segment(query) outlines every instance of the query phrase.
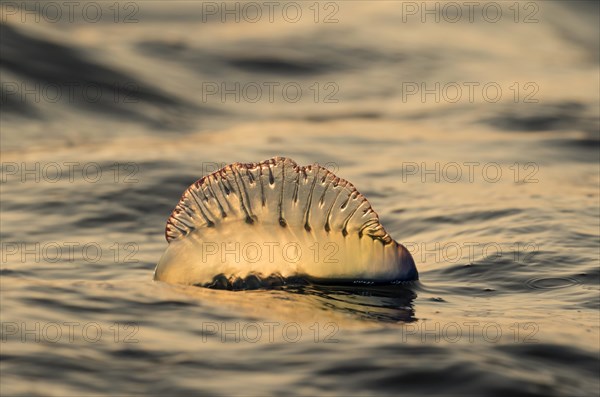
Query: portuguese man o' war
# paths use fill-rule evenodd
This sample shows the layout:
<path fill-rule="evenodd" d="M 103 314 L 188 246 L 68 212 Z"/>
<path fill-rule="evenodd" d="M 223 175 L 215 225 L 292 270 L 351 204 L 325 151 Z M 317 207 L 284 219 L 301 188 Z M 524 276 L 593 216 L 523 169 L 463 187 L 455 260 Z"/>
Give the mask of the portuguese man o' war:
<path fill-rule="evenodd" d="M 304 279 L 331 284 L 341 283 L 392 284 L 419 279 L 413 258 L 407 249 L 392 238 L 380 223 L 378 216 L 367 200 L 352 184 L 319 165 L 299 166 L 290 158 L 276 157 L 259 163 L 234 163 L 198 180 L 185 191 L 167 222 L 165 234 L 169 245 L 156 267 L 154 278 L 168 283 L 229 288 L 246 288 L 266 280 Z"/>

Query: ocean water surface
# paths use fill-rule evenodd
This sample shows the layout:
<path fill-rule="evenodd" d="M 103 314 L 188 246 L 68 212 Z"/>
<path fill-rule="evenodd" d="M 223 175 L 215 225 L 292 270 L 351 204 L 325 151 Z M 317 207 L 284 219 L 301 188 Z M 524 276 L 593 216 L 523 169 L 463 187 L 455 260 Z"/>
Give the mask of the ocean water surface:
<path fill-rule="evenodd" d="M 108 3 L 99 3 L 104 17 L 93 23 L 76 12 L 72 22 L 64 15 L 55 22 L 48 9 L 39 8 L 40 19 L 3 4 L 0 42 L 2 82 L 1 287 L 0 391 L 3 396 L 174 395 L 464 395 L 597 396 L 600 392 L 600 235 L 600 178 L 598 2 L 520 2 L 518 17 L 508 3 L 494 3 L 504 12 L 497 22 L 478 8 L 470 22 L 461 2 L 462 14 L 440 6 L 440 21 L 425 16 L 419 2 L 361 1 L 318 3 L 301 3 L 302 15 L 295 23 L 275 11 L 272 23 L 264 13 L 256 22 L 225 16 L 219 3 L 147 1 L 118 4 L 118 16 Z M 164 224 L 186 187 L 228 163 L 259 161 L 284 155 L 304 166 L 317 162 L 354 184 L 369 200 L 390 235 L 411 250 L 421 277 L 418 282 L 391 287 L 295 284 L 269 289 L 232 291 L 154 283 L 153 270 L 166 247 Z"/>

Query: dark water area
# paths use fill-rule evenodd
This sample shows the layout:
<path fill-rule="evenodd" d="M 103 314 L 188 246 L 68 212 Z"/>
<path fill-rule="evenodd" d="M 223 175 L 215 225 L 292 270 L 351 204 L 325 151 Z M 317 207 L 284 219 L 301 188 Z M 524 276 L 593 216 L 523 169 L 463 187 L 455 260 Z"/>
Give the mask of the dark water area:
<path fill-rule="evenodd" d="M 519 2 L 517 15 L 509 2 L 494 2 L 503 12 L 498 21 L 478 7 L 472 23 L 462 2 L 461 15 L 440 3 L 439 20 L 424 14 L 419 2 L 355 1 L 319 3 L 317 16 L 311 2 L 301 3 L 302 17 L 294 23 L 277 8 L 271 23 L 265 10 L 255 23 L 251 14 L 225 17 L 218 3 L 150 1 L 119 3 L 117 16 L 112 2 L 101 2 L 102 17 L 93 23 L 77 9 L 71 22 L 66 15 L 53 21 L 52 9 L 26 2 L 40 17 L 4 1 L 0 26 L 1 136 L 0 392 L 4 396 L 166 395 L 359 395 L 596 396 L 600 394 L 600 127 L 598 2 Z M 164 225 L 184 190 L 196 180 L 229 163 L 259 161 L 285 155 L 303 166 L 317 162 L 354 184 L 376 210 L 389 235 L 410 249 L 419 271 L 420 281 L 392 286 L 356 285 L 321 285 L 306 281 L 240 291 L 171 285 L 153 281 L 153 271 L 166 247 Z"/>

